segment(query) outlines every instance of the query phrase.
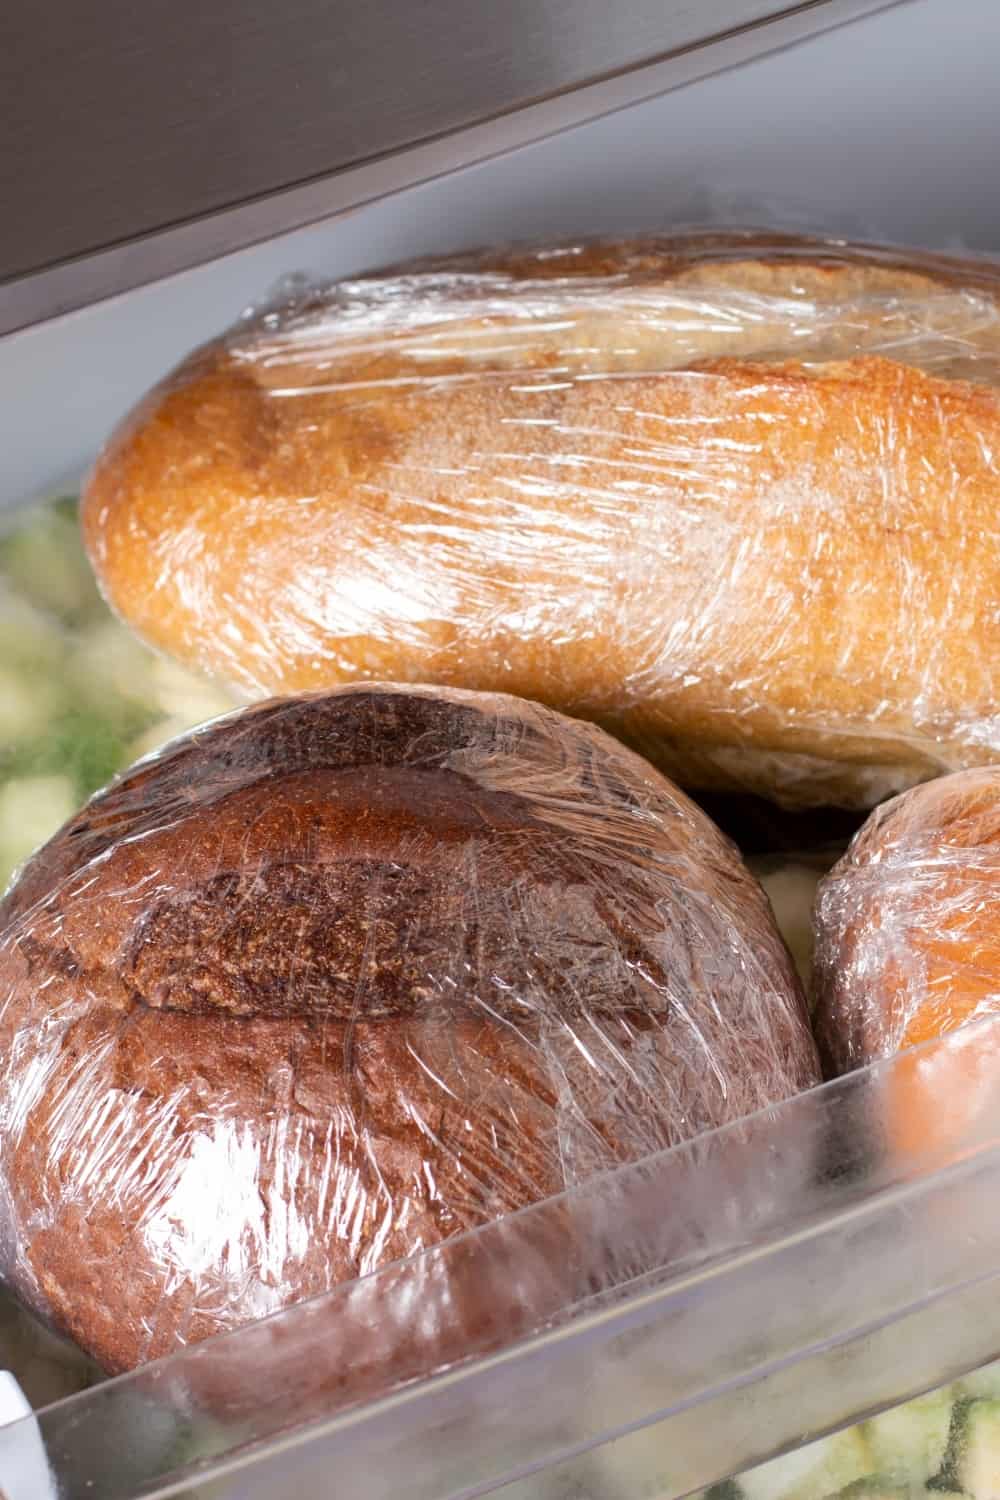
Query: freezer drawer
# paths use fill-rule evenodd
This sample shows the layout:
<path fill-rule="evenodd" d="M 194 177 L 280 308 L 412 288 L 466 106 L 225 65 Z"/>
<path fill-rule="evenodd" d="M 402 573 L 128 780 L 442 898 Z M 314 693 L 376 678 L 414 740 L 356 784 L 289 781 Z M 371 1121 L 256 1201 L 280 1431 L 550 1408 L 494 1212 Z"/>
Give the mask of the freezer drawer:
<path fill-rule="evenodd" d="M 63 1500 L 183 1493 L 221 1500 L 300 1494 L 450 1500 L 496 1490 L 522 1499 L 675 1500 L 1000 1357 L 998 1138 L 1000 1079 L 987 1081 L 953 1130 L 940 1129 L 926 1146 L 886 1151 L 874 1147 L 888 1103 L 919 1067 L 923 1086 L 947 1089 L 971 1072 L 1000 1025 L 989 1021 L 585 1186 L 241 1331 L 213 1340 L 43 1410 L 36 1417 Z M 534 1266 L 548 1306 L 543 1326 L 484 1323 L 478 1347 L 452 1368 L 422 1378 L 456 1315 L 449 1288 L 473 1264 L 485 1304 L 505 1305 L 508 1280 Z M 0 1429 L 0 1472 L 23 1439 L 16 1424 Z M 574 1255 L 552 1255 L 572 1225 Z"/>
<path fill-rule="evenodd" d="M 953 1078 L 967 1048 L 982 1048 L 999 1028 L 988 1022 L 910 1058 L 869 1069 L 265 1321 L 49 1406 L 0 1430 L 0 1489 L 41 1434 L 59 1496 L 119 1500 L 166 1494 L 245 1500 L 296 1494 L 444 1500 L 495 1492 L 520 1500 L 667 1500 L 702 1492 L 999 1358 L 1000 1077 L 971 1102 L 958 1130 L 907 1152 L 879 1148 L 879 1123 L 904 1066 Z M 192 267 L 154 281 L 148 265 L 106 283 L 99 299 L 0 337 L 0 408 L 6 413 L 0 508 L 74 491 L 103 438 L 135 398 L 194 344 L 213 335 L 289 273 L 333 277 L 414 255 L 515 239 L 599 234 L 698 223 L 757 223 L 946 248 L 1000 251 L 1000 208 L 994 188 L 1000 10 L 982 0 L 913 0 L 582 124 L 540 115 L 535 144 L 521 145 L 494 123 L 473 163 L 396 191 L 392 176 L 341 200 L 352 209 L 321 218 L 312 199 L 293 230 L 251 245 L 274 221 L 239 236 L 245 247 L 199 265 L 200 252 L 157 264 Z M 436 1368 L 434 1343 L 449 1315 L 447 1288 L 456 1262 L 470 1255 L 499 1290 L 527 1259 L 549 1280 L 547 1318 L 488 1329 L 455 1367 Z M 554 1225 L 571 1223 L 575 1241 L 571 1266 L 547 1254 Z M 875 1474 L 859 1461 L 813 1495 L 838 1491 Z M 752 1476 L 739 1484 L 745 1500 L 786 1493 Z M 973 1401 L 974 1383 L 947 1401 Z"/>

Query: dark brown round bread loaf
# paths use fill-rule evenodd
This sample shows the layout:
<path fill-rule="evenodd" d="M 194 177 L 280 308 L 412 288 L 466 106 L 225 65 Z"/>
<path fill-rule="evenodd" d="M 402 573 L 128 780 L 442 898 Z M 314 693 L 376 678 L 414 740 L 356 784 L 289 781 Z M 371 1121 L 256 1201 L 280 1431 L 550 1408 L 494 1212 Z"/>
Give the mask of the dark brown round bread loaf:
<path fill-rule="evenodd" d="M 241 1324 L 560 1191 L 598 1170 L 660 1149 L 815 1083 L 819 1074 L 800 989 L 763 893 L 708 817 L 641 760 L 596 729 L 510 697 L 368 686 L 262 705 L 211 724 L 143 763 L 94 800 L 34 857 L 0 907 L 0 1154 L 5 1224 L 0 1269 L 24 1298 L 114 1371 Z"/>

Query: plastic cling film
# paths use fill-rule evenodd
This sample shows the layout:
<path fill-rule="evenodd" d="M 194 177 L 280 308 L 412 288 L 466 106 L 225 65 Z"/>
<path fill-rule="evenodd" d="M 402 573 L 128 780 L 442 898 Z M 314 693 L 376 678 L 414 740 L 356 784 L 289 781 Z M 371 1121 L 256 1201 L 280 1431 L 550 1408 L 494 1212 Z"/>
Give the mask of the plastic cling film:
<path fill-rule="evenodd" d="M 842 1072 L 909 1047 L 916 1048 L 894 1072 L 885 1107 L 885 1125 L 890 1141 L 904 1151 L 961 1140 L 996 1066 L 990 1028 L 970 1037 L 970 1045 L 946 1053 L 919 1045 L 1000 1013 L 1000 769 L 983 768 L 950 776 L 912 790 L 877 810 L 859 832 L 845 856 L 821 884 L 816 913 L 816 1026 L 831 1070 Z"/>
<path fill-rule="evenodd" d="M 750 790 L 792 805 L 867 807 L 932 775 L 994 760 L 1000 748 L 998 697 L 1000 548 L 994 523 L 1000 448 L 1000 277 L 991 265 L 781 236 L 718 234 L 466 256 L 294 293 L 199 352 L 140 405 L 109 444 L 88 484 L 83 519 L 89 552 L 108 599 L 145 639 L 251 694 L 308 690 L 360 680 L 393 680 L 512 692 L 600 723 L 693 788 Z"/>
<path fill-rule="evenodd" d="M 0 907 L 0 1186 L 4 1207 L 0 1269 L 24 1299 L 113 1370 L 245 1322 L 559 1192 L 616 1163 L 640 1158 L 810 1086 L 819 1072 L 800 987 L 762 891 L 716 825 L 650 767 L 597 729 L 509 697 L 376 686 L 273 702 L 221 718 L 142 762 L 96 798 L 30 861 Z M 463 1283 L 449 1320 L 501 1316 Z M 511 1297 L 533 1295 L 512 1269 Z"/>

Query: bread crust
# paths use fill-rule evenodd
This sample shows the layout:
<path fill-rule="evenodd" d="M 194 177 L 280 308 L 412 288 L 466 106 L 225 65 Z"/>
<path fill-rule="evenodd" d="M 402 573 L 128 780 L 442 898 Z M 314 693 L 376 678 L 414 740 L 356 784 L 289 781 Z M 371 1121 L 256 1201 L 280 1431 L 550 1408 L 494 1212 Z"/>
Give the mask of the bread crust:
<path fill-rule="evenodd" d="M 259 318 L 198 353 L 145 401 L 108 446 L 87 486 L 82 513 L 87 548 L 110 603 L 150 643 L 255 695 L 381 678 L 510 691 L 599 722 L 692 787 L 745 789 L 795 805 L 865 806 L 932 774 L 997 758 L 1000 550 L 994 521 L 1000 448 L 1000 322 L 991 267 L 771 238 L 713 236 L 465 257 L 349 283 Z"/>
<path fill-rule="evenodd" d="M 1000 1012 L 1000 921 L 997 916 L 1000 893 L 1000 769 L 985 768 L 945 777 L 904 794 L 876 811 L 857 835 L 846 855 L 821 884 L 817 906 L 816 1024 L 830 1072 L 841 1072 L 939 1038 L 973 1021 Z"/>
<path fill-rule="evenodd" d="M 131 771 L 72 820 L 31 862 L 0 908 L 1 1188 L 9 1234 L 0 1243 L 1 1270 L 22 1296 L 111 1370 L 121 1370 L 317 1293 L 790 1094 L 819 1078 L 800 987 L 764 896 L 730 843 L 679 791 L 601 731 L 510 698 L 405 688 L 359 688 L 252 708 L 197 731 Z M 496 1315 L 476 1306 L 474 1279 L 454 1292 L 471 1326 Z"/>
<path fill-rule="evenodd" d="M 1000 767 L 987 767 L 955 773 L 911 790 L 876 810 L 855 838 L 846 855 L 819 887 L 815 918 L 815 1026 L 827 1072 L 835 1075 L 902 1052 L 872 1091 L 873 1138 L 894 1154 L 897 1169 L 926 1170 L 970 1153 L 996 1135 L 991 1102 L 996 1076 L 996 1026 L 975 1026 L 1000 1013 Z"/>

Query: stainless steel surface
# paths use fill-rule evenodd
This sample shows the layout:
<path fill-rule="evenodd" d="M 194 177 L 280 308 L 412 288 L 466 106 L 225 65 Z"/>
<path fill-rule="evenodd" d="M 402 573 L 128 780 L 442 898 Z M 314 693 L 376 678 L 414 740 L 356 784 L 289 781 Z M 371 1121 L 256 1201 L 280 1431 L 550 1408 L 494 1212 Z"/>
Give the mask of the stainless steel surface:
<path fill-rule="evenodd" d="M 1000 200 L 995 192 L 997 102 L 994 59 L 1000 54 L 1000 9 L 994 0 L 913 0 L 860 20 L 502 155 L 169 276 L 0 338 L 0 529 L 4 507 L 73 488 L 108 433 L 136 399 L 194 346 L 217 333 L 290 271 L 323 280 L 353 275 L 381 264 L 516 239 L 564 238 L 662 230 L 684 223 L 761 224 L 919 245 L 1000 253 Z"/>
<path fill-rule="evenodd" d="M 168 0 L 107 0 L 96 10 L 63 6 L 55 19 L 25 0 L 8 0 L 0 13 L 0 106 L 4 148 L 0 156 L 0 333 L 41 320 L 579 122 L 886 5 L 893 0 L 810 0 L 796 4 L 757 0 L 507 0 L 499 6 L 466 0 L 291 0 L 253 8 L 238 0 L 206 0 L 181 12 Z"/>

